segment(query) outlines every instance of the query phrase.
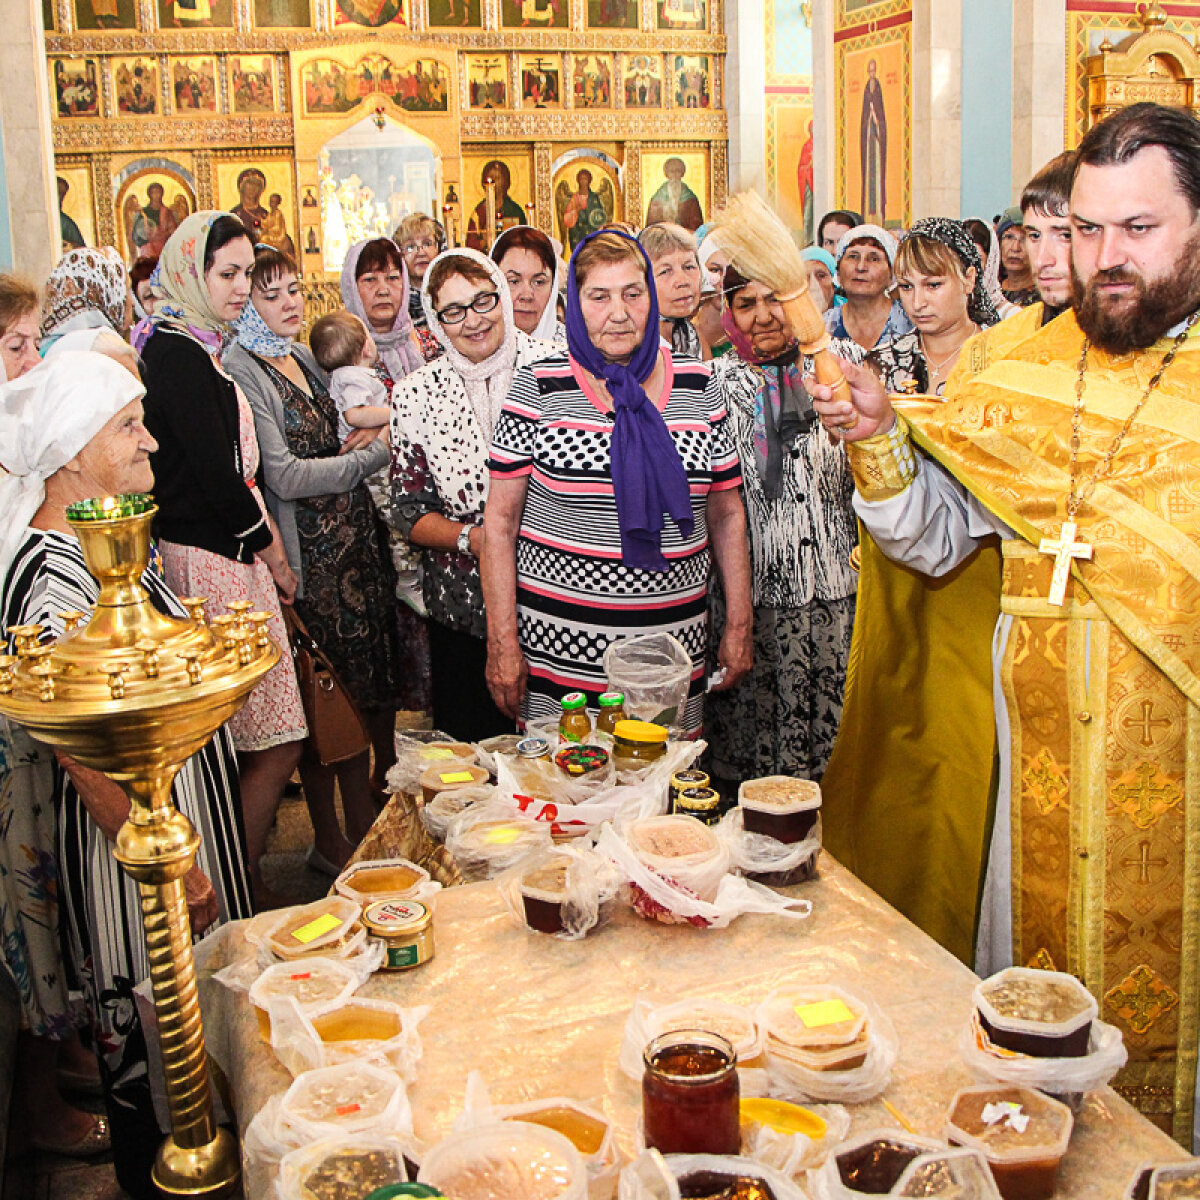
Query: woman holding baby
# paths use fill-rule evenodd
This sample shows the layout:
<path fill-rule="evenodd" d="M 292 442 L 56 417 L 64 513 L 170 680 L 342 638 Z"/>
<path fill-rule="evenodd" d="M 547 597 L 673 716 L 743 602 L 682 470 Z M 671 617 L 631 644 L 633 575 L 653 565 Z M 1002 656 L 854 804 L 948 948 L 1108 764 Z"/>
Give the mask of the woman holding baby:
<path fill-rule="evenodd" d="M 338 869 L 372 823 L 376 810 L 372 791 L 380 790 L 394 757 L 393 733 L 400 681 L 400 647 L 396 624 L 383 616 L 396 611 L 395 580 L 385 535 L 363 480 L 389 462 L 387 442 L 380 427 L 352 427 L 345 441 L 339 435 L 339 410 L 329 391 L 329 378 L 306 347 L 296 341 L 302 331 L 304 303 L 294 261 L 279 251 L 261 245 L 256 249 L 250 298 L 237 325 L 237 343 L 223 354 L 223 365 L 244 391 L 252 409 L 261 455 L 265 498 L 298 581 L 294 606 L 313 638 L 330 659 L 363 716 L 376 755 L 373 773 L 366 753 L 334 767 L 324 767 L 306 752 L 299 768 L 316 835 L 309 865 L 326 870 Z M 338 830 L 333 802 L 335 778 L 340 785 L 346 816 L 346 837 Z"/>

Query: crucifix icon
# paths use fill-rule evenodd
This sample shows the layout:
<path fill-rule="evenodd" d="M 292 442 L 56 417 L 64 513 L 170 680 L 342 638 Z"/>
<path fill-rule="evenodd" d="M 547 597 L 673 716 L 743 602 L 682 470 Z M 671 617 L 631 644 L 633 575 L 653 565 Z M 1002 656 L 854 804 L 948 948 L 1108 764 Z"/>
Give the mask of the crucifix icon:
<path fill-rule="evenodd" d="M 1042 538 L 1038 548 L 1041 553 L 1053 555 L 1055 559 L 1051 583 L 1047 601 L 1054 606 L 1063 606 L 1072 559 L 1092 559 L 1093 547 L 1084 541 L 1075 541 L 1076 525 L 1075 520 L 1067 520 L 1062 523 L 1059 539 Z"/>
<path fill-rule="evenodd" d="M 1128 868 L 1133 868 L 1137 874 L 1137 882 L 1141 884 L 1151 884 L 1151 872 L 1153 868 L 1166 868 L 1169 864 L 1165 858 L 1151 857 L 1151 843 L 1147 840 L 1143 840 L 1138 844 L 1139 856 L 1135 858 L 1123 858 L 1121 865 Z"/>
<path fill-rule="evenodd" d="M 1141 703 L 1142 716 L 1138 719 L 1127 715 L 1122 721 L 1122 727 L 1129 729 L 1141 730 L 1141 744 L 1149 748 L 1153 746 L 1155 741 L 1154 730 L 1158 728 L 1170 728 L 1172 722 L 1167 718 L 1153 716 L 1154 709 L 1152 701 L 1143 699 Z"/>

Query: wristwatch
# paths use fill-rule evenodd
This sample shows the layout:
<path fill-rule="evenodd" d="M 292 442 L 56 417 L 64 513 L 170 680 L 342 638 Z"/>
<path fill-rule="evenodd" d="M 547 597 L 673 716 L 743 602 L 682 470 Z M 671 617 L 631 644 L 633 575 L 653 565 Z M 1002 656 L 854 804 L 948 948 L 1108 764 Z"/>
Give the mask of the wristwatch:
<path fill-rule="evenodd" d="M 473 524 L 464 524 L 456 540 L 456 547 L 458 552 L 462 554 L 470 554 L 470 535 L 476 526 Z"/>

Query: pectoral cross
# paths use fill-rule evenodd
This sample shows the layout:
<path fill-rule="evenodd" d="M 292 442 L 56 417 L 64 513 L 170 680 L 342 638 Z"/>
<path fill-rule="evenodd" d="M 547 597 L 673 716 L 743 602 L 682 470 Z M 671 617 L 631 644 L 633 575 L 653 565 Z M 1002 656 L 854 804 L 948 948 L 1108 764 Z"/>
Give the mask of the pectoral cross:
<path fill-rule="evenodd" d="M 1058 539 L 1042 538 L 1039 544 L 1039 552 L 1056 557 L 1047 601 L 1052 605 L 1060 606 L 1064 604 L 1066 588 L 1072 559 L 1092 559 L 1093 547 L 1084 541 L 1075 542 L 1076 524 L 1072 519 L 1063 522 Z"/>

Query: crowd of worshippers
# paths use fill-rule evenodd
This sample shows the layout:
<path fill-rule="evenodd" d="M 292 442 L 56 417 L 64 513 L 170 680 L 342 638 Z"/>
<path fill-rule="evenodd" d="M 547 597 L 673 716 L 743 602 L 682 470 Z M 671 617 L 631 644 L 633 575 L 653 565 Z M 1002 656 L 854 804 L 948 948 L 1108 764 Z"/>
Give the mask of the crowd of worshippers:
<path fill-rule="evenodd" d="M 155 259 L 126 268 L 113 249 L 72 249 L 40 286 L 0 275 L 0 464 L 0 583 L 4 626 L 35 623 L 60 636 L 65 610 L 90 610 L 98 592 L 64 516 L 67 505 L 96 495 L 153 492 L 157 554 L 144 582 L 157 606 L 182 616 L 181 596 L 207 596 L 210 618 L 240 600 L 271 614 L 270 634 L 286 645 L 284 609 L 295 614 L 330 661 L 362 714 L 372 749 L 336 766 L 323 766 L 306 747 L 306 720 L 293 667 L 286 655 L 175 784 L 174 798 L 203 836 L 186 888 L 194 932 L 281 903 L 263 881 L 261 863 L 276 809 L 296 772 L 312 823 L 311 868 L 336 875 L 381 810 L 398 709 L 422 712 L 452 736 L 473 741 L 557 712 L 564 693 L 604 691 L 603 653 L 614 639 L 654 630 L 674 634 L 694 662 L 682 727 L 707 739 L 712 777 L 727 784 L 772 773 L 821 778 L 839 726 L 855 608 L 857 531 L 845 447 L 818 422 L 802 380 L 807 364 L 780 303 L 766 284 L 741 275 L 706 228 L 608 226 L 584 239 L 566 264 L 559 244 L 531 226 L 508 228 L 487 254 L 447 246 L 439 223 L 420 215 L 349 250 L 341 274 L 342 309 L 308 323 L 297 262 L 252 238 L 235 215 L 205 211 L 186 218 Z M 108 851 L 129 806 L 117 786 L 0 722 L 1 927 L 5 957 L 23 998 L 18 1090 L 34 1146 L 82 1156 L 113 1148 L 120 1183 L 131 1196 L 151 1195 L 147 1169 L 158 1138 L 134 987 L 146 974 L 135 889 Z M 972 335 L 1036 298 L 1052 316 L 1070 296 L 1064 217 L 1072 164 L 1053 161 L 998 224 L 930 218 L 899 236 L 842 210 L 826 215 L 808 259 L 811 291 L 841 357 L 873 366 L 891 391 L 941 394 Z M 84 1113 L 66 1097 L 77 1087 L 103 1091 L 106 1117 Z"/>

